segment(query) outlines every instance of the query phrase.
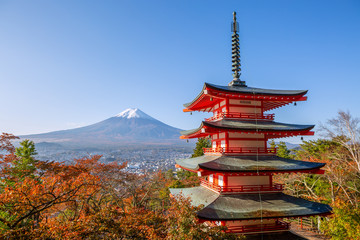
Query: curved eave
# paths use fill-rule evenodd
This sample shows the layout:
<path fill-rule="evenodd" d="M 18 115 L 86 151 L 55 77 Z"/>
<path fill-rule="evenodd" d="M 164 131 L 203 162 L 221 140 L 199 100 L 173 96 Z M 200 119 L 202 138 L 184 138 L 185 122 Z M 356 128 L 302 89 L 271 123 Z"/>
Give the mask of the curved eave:
<path fill-rule="evenodd" d="M 177 166 L 189 171 L 195 171 L 199 170 L 199 164 L 208 162 L 213 161 L 219 158 L 219 156 L 201 156 L 199 157 L 184 159 L 175 160 Z"/>
<path fill-rule="evenodd" d="M 331 211 L 333 210 L 331 210 L 321 213 L 303 214 L 285 215 L 274 216 L 266 217 L 259 217 L 241 218 L 210 218 L 204 217 L 197 215 L 198 218 L 204 221 L 228 221 L 247 220 L 251 220 L 266 219 L 270 219 L 289 218 L 310 217 L 313 216 L 327 216 L 332 214 Z"/>
<path fill-rule="evenodd" d="M 241 98 L 249 100 L 267 100 L 266 104 L 264 104 L 264 111 L 267 111 L 273 109 L 298 101 L 303 101 L 307 98 L 303 96 L 309 91 L 305 90 L 283 90 L 265 89 L 246 87 L 225 86 L 221 86 L 205 83 L 203 88 L 196 98 L 192 101 L 188 103 L 184 104 L 184 112 L 195 111 L 210 111 L 212 107 L 222 100 L 227 97 L 232 98 Z M 212 101 L 209 99 L 212 98 Z"/>
<path fill-rule="evenodd" d="M 177 164 L 175 164 L 176 169 L 177 168 L 181 168 L 188 171 L 192 172 L 196 172 L 195 173 L 199 170 L 200 170 L 199 166 L 192 168 L 187 168 L 181 165 Z"/>
<path fill-rule="evenodd" d="M 289 131 L 287 132 L 296 131 L 308 131 L 314 128 L 316 125 L 305 125 L 287 124 L 275 122 L 263 121 L 245 121 L 225 120 L 221 120 L 216 122 L 209 122 L 203 121 L 202 124 L 203 126 L 216 129 L 220 129 L 242 131 L 266 132 L 284 132 Z M 273 127 L 270 126 L 273 125 Z"/>
<path fill-rule="evenodd" d="M 309 201 L 304 199 L 298 198 L 281 193 L 242 194 L 221 195 L 206 188 L 199 186 L 199 187 L 174 189 L 170 189 L 172 196 L 182 195 L 191 199 L 191 204 L 194 206 L 203 206 L 202 210 L 198 211 L 197 215 L 201 220 L 216 221 L 220 220 L 224 221 L 243 220 L 268 219 L 279 218 L 290 218 L 311 216 L 318 215 L 326 215 L 331 214 L 332 209 L 329 205 Z"/>
<path fill-rule="evenodd" d="M 265 173 L 263 172 L 276 173 L 289 173 L 291 172 L 296 173 L 300 172 L 304 173 L 308 172 L 309 173 L 313 172 L 316 173 L 315 169 L 316 170 L 320 169 L 326 165 L 325 163 L 319 163 L 319 165 L 312 167 L 311 167 L 304 169 L 295 168 L 285 169 L 279 169 L 281 168 L 276 169 L 266 168 L 264 167 L 260 168 L 256 168 L 256 166 L 253 167 L 253 169 L 228 169 L 230 170 L 213 167 L 209 167 L 204 164 L 200 164 L 198 169 L 205 171 L 231 173 L 242 173 L 246 172 L 251 173 L 256 173 L 260 172 Z"/>
<path fill-rule="evenodd" d="M 175 197 L 181 195 L 182 195 L 191 199 L 191 205 L 196 206 L 204 205 L 205 206 L 209 205 L 211 203 L 218 198 L 219 194 L 215 192 L 199 186 L 198 187 L 186 188 L 169 188 L 170 192 L 171 195 Z"/>
<path fill-rule="evenodd" d="M 309 131 L 314 128 L 315 125 L 304 125 L 286 124 L 274 122 L 260 121 L 236 121 L 234 120 L 230 121 L 226 120 L 222 120 L 217 122 L 210 122 L 202 121 L 201 125 L 198 128 L 179 132 L 182 134 L 181 139 L 197 138 L 206 136 L 217 133 L 224 130 L 228 131 L 239 132 L 260 133 L 272 133 L 275 139 L 277 137 L 275 133 L 290 133 L 289 137 L 292 135 L 311 135 L 314 133 Z M 270 128 L 272 124 L 275 127 Z"/>
<path fill-rule="evenodd" d="M 209 173 L 213 172 L 232 173 L 280 173 L 299 172 L 318 173 L 321 168 L 325 166 L 325 163 L 311 162 L 289 159 L 283 158 L 276 156 L 236 156 L 216 155 L 218 156 L 210 155 L 205 155 L 200 157 L 176 160 L 177 166 L 189 171 L 195 172 L 200 171 Z"/>
<path fill-rule="evenodd" d="M 223 86 L 207 83 L 206 82 L 204 88 L 207 88 L 215 90 L 229 92 L 234 93 L 249 94 L 254 95 L 252 94 L 259 95 L 280 96 L 301 96 L 305 95 L 308 91 L 309 90 L 284 90 L 268 89 L 256 88 L 248 87 L 228 86 Z"/>
<path fill-rule="evenodd" d="M 201 134 L 203 133 L 201 133 L 201 129 L 202 129 L 204 125 L 202 124 L 205 122 L 202 122 L 200 126 L 198 128 L 189 130 L 180 131 L 180 134 L 183 135 L 179 138 L 183 139 L 194 138 L 201 137 L 203 135 L 206 136 L 210 134 L 206 133 Z"/>
<path fill-rule="evenodd" d="M 184 107 L 187 108 L 188 108 L 194 103 L 204 94 L 204 90 L 206 89 L 206 83 L 205 83 L 202 90 L 201 91 L 194 100 L 188 103 L 183 104 Z"/>
<path fill-rule="evenodd" d="M 281 193 L 265 193 L 263 194 L 250 194 L 228 195 L 221 195 L 210 204 L 206 206 L 201 210 L 196 213 L 198 217 L 203 220 L 217 221 L 220 220 L 226 221 L 233 220 L 250 220 L 263 219 L 286 218 L 304 217 L 320 215 L 326 215 L 331 214 L 332 209 L 329 205 L 309 201 L 304 199 L 298 198 Z"/>

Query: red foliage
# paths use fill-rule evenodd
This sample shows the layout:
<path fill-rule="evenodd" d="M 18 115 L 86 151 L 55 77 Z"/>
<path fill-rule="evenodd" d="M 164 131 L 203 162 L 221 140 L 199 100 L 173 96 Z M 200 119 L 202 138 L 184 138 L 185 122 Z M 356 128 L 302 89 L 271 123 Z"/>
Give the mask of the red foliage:
<path fill-rule="evenodd" d="M 175 200 L 168 197 L 167 186 L 171 180 L 166 178 L 162 172 L 151 176 L 147 175 L 140 176 L 127 173 L 123 171 L 126 164 L 104 164 L 99 161 L 101 156 L 86 157 L 79 159 L 75 159 L 73 164 L 68 165 L 63 163 L 36 161 L 36 170 L 32 175 L 21 178 L 12 175 L 12 168 L 17 158 L 10 141 L 17 138 L 8 134 L 3 134 L 0 140 L 1 149 L 7 150 L 9 154 L 1 158 L 0 181 L 0 238 L 11 239 L 149 239 L 186 239 L 190 238 L 203 239 L 224 239 L 224 230 L 218 227 L 213 228 L 197 223 L 195 212 L 196 208 L 192 207 L 186 199 Z M 234 239 L 230 235 L 226 235 L 228 239 Z"/>

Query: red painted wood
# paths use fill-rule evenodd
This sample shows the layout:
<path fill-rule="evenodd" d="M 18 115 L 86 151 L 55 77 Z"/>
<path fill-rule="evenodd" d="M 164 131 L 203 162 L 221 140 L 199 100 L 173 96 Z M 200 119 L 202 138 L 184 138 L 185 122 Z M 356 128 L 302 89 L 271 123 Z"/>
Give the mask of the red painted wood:
<path fill-rule="evenodd" d="M 298 130 L 290 131 L 273 131 L 265 130 L 261 131 L 251 130 L 239 130 L 229 129 L 225 130 L 225 129 L 216 128 L 209 126 L 205 126 L 206 131 L 205 133 L 201 132 L 201 129 L 198 131 L 192 134 L 185 136 L 184 135 L 180 138 L 184 139 L 195 138 L 204 137 L 215 134 L 220 133 L 227 131 L 227 132 L 248 133 L 248 134 L 255 133 L 262 133 L 267 134 L 269 139 L 272 138 L 286 137 L 295 136 L 310 136 L 314 135 L 314 132 L 309 130 L 305 130 L 297 131 Z"/>
<path fill-rule="evenodd" d="M 209 122 L 212 121 L 219 120 L 225 118 L 243 119 L 252 120 L 258 119 L 259 120 L 266 120 L 273 121 L 274 119 L 275 114 L 265 114 L 257 113 L 259 114 L 251 113 L 237 113 L 231 112 L 227 113 L 221 112 L 214 116 L 206 119 L 204 120 Z"/>
<path fill-rule="evenodd" d="M 293 102 L 300 101 L 306 101 L 308 98 L 302 95 L 290 96 L 292 97 L 284 96 L 260 95 L 234 94 L 223 92 L 218 90 L 210 89 L 206 89 L 206 93 L 203 92 L 201 96 L 192 104 L 183 111 L 201 111 L 209 107 L 212 107 L 224 99 L 237 99 L 250 100 L 248 99 L 262 101 L 266 102 L 262 107 L 263 111 L 266 111 L 283 106 Z M 210 98 L 213 98 L 213 101 L 210 101 Z"/>
<path fill-rule="evenodd" d="M 263 147 L 218 147 L 216 148 L 203 148 L 205 154 L 218 153 L 229 153 L 248 154 L 276 154 L 276 148 L 274 149 L 267 149 Z"/>
<path fill-rule="evenodd" d="M 216 176 L 216 182 L 214 176 L 214 182 L 212 183 L 202 178 L 200 180 L 202 186 L 209 188 L 217 192 L 222 193 L 242 193 L 261 192 L 282 192 L 284 187 L 284 184 L 264 185 L 235 185 L 229 186 L 224 184 L 224 186 L 219 186 L 218 181 L 218 176 Z"/>
<path fill-rule="evenodd" d="M 286 222 L 278 221 L 275 222 L 277 223 L 271 224 L 252 225 L 238 226 L 229 226 L 227 230 L 226 229 L 227 232 L 238 233 L 250 233 L 263 232 L 272 231 L 283 230 L 287 230 L 290 228 L 290 224 Z"/>
<path fill-rule="evenodd" d="M 257 108 L 261 109 L 261 106 L 257 106 L 244 104 L 230 104 L 227 106 L 236 107 L 240 107 L 253 108 Z"/>
<path fill-rule="evenodd" d="M 233 140 L 237 140 L 250 141 L 261 141 L 265 139 L 263 138 L 229 138 L 229 141 Z M 218 140 L 225 140 L 225 138 L 221 138 L 219 139 L 215 139 Z"/>

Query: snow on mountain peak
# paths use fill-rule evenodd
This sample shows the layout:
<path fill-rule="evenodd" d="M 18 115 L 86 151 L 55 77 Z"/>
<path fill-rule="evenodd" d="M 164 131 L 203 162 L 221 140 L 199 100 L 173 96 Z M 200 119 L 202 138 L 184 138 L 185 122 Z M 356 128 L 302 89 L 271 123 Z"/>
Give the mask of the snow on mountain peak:
<path fill-rule="evenodd" d="M 129 119 L 133 118 L 137 118 L 154 119 L 148 115 L 140 110 L 141 109 L 135 108 L 129 108 L 114 116 L 117 117 L 125 118 Z"/>

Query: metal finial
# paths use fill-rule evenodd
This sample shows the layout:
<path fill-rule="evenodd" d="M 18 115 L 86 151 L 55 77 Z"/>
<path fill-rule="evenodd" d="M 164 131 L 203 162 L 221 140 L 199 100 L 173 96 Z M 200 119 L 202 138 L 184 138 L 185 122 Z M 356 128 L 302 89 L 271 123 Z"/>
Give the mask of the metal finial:
<path fill-rule="evenodd" d="M 233 15 L 233 26 L 232 31 L 236 32 L 237 31 L 236 24 L 237 20 L 236 22 L 236 13 L 234 10 Z"/>
<path fill-rule="evenodd" d="M 239 86 L 246 87 L 245 81 L 241 81 L 240 79 L 241 73 L 240 52 L 239 40 L 239 36 L 237 32 L 239 31 L 239 25 L 237 21 L 236 20 L 236 12 L 233 12 L 233 21 L 231 25 L 231 31 L 233 32 L 232 37 L 232 65 L 233 77 L 233 81 L 229 83 L 229 86 Z"/>

